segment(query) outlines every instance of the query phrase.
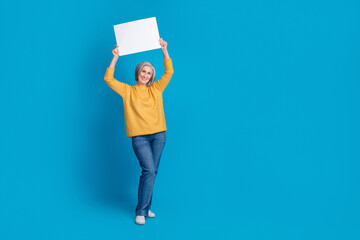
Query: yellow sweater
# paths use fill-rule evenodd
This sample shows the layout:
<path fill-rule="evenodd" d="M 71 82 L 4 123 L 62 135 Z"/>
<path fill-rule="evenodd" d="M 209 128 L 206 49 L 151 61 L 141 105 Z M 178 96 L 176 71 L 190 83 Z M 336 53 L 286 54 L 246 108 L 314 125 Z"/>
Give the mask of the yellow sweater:
<path fill-rule="evenodd" d="M 167 130 L 163 106 L 162 94 L 171 79 L 173 72 L 172 59 L 164 59 L 165 67 L 165 72 L 161 78 L 150 87 L 137 85 L 133 86 L 118 81 L 113 77 L 115 68 L 107 68 L 104 78 L 105 82 L 116 92 L 123 98 L 125 123 L 126 135 L 129 137 L 151 134 Z"/>

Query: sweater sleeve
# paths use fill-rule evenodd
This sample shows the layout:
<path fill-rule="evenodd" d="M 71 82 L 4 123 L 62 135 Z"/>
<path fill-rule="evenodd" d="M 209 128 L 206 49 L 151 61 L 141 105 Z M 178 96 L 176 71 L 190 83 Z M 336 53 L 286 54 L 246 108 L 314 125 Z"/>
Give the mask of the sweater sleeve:
<path fill-rule="evenodd" d="M 158 81 L 154 83 L 154 86 L 162 92 L 164 91 L 170 80 L 174 72 L 172 63 L 172 59 L 164 59 L 165 71 L 163 75 Z"/>
<path fill-rule="evenodd" d="M 107 70 L 104 77 L 105 82 L 109 85 L 111 89 L 112 89 L 122 97 L 124 98 L 125 97 L 127 84 L 121 82 L 117 80 L 113 77 L 115 68 L 107 68 Z"/>

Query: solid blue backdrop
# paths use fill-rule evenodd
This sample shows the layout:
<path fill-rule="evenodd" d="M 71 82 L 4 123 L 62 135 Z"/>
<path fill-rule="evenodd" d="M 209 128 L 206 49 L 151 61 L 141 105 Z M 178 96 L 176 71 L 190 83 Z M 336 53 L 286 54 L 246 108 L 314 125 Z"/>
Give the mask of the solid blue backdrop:
<path fill-rule="evenodd" d="M 360 239 L 359 147 L 360 59 L 360 1 L 265 1 L 188 1 L 46 1 L 2 1 L 0 5 L 1 45 L 1 63 L 2 141 L 0 173 L 0 239 L 145 239 L 287 239 Z M 134 224 L 138 182 L 141 170 L 125 131 L 122 99 L 105 84 L 103 77 L 112 57 L 111 50 L 115 44 L 113 25 L 156 16 L 160 34 L 168 43 L 168 49 L 174 65 L 174 75 L 163 96 L 167 128 L 167 139 L 155 185 L 152 209 L 158 216 L 140 227 Z M 138 62 L 146 60 L 154 64 L 159 77 L 164 71 L 162 54 L 160 49 L 121 57 L 116 64 L 115 78 L 134 86 L 134 71 Z"/>

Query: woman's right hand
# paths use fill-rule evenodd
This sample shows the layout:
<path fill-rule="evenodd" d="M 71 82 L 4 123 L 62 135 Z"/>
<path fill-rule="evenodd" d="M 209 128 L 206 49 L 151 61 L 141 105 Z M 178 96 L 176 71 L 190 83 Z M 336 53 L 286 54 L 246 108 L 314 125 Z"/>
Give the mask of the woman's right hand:
<path fill-rule="evenodd" d="M 119 57 L 119 50 L 118 45 L 115 45 L 114 49 L 112 51 L 113 56 L 115 57 Z"/>

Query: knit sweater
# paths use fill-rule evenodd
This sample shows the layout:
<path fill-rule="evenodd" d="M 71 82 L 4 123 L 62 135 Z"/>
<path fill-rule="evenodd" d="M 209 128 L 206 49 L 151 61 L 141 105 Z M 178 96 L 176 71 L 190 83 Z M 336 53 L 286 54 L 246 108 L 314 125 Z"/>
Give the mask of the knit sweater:
<path fill-rule="evenodd" d="M 117 93 L 122 97 L 124 106 L 125 128 L 127 137 L 133 137 L 135 136 L 151 134 L 167 130 L 163 105 L 162 93 L 168 84 L 173 74 L 172 59 L 164 59 L 165 68 L 165 72 L 162 77 L 151 86 L 149 87 L 136 85 L 132 86 L 117 80 L 113 77 L 115 69 L 108 67 L 104 77 L 105 82 Z"/>

